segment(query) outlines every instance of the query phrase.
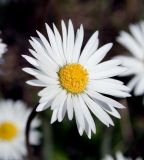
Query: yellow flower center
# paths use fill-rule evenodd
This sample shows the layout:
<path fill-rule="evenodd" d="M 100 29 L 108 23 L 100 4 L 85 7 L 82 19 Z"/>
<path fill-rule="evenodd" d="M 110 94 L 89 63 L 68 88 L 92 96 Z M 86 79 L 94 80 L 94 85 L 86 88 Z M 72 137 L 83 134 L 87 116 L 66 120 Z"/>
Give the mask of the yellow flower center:
<path fill-rule="evenodd" d="M 83 92 L 85 89 L 87 85 L 88 81 L 88 73 L 87 71 L 82 65 L 78 64 L 70 64 L 63 66 L 59 71 L 59 79 L 61 86 L 69 92 L 74 93 L 72 94 L 77 94 Z"/>
<path fill-rule="evenodd" d="M 16 137 L 17 133 L 17 126 L 16 128 L 15 124 L 12 123 L 7 121 L 8 122 L 4 122 L 0 124 L 0 140 L 9 141 Z"/>

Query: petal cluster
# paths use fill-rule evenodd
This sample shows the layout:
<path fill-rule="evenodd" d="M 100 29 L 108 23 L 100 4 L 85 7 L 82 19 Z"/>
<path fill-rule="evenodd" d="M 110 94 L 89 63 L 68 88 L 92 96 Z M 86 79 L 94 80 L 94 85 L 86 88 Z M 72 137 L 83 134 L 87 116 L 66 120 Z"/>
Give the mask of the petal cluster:
<path fill-rule="evenodd" d="M 129 88 L 125 86 L 122 82 L 111 77 L 113 77 L 125 72 L 126 68 L 120 66 L 121 62 L 120 60 L 113 60 L 107 61 L 100 63 L 112 47 L 112 43 L 105 44 L 103 47 L 98 48 L 99 43 L 98 32 L 97 30 L 90 38 L 83 48 L 84 30 L 82 24 L 77 30 L 75 35 L 73 24 L 69 19 L 68 30 L 63 20 L 61 23 L 62 32 L 62 36 L 54 24 L 53 25 L 53 30 L 46 24 L 48 39 L 43 36 L 38 30 L 37 33 L 40 38 L 31 38 L 30 43 L 33 49 L 28 49 L 33 56 L 22 55 L 35 68 L 23 68 L 24 71 L 34 76 L 35 79 L 26 82 L 30 85 L 44 87 L 38 94 L 40 97 L 39 104 L 36 111 L 42 111 L 50 107 L 53 112 L 51 120 L 51 124 L 57 120 L 60 122 L 62 121 L 66 113 L 67 113 L 69 120 L 72 120 L 74 115 L 76 120 L 77 127 L 81 136 L 84 130 L 90 139 L 91 133 L 95 133 L 96 129 L 94 120 L 91 114 L 92 113 L 103 123 L 107 126 L 114 125 L 114 124 L 109 114 L 114 116 L 120 118 L 117 108 L 123 108 L 125 107 L 113 99 L 106 96 L 107 95 L 113 96 L 121 98 L 129 97 Z M 72 88 L 72 92 L 62 85 L 60 79 L 59 72 L 66 66 L 71 66 L 71 74 L 67 75 L 63 73 L 64 84 L 68 84 L 67 86 L 70 88 L 76 84 L 76 86 L 83 84 L 84 83 L 79 80 L 86 79 L 86 82 L 84 86 L 79 92 L 75 92 L 74 88 Z M 77 73 L 73 67 L 74 66 L 82 66 L 86 72 L 87 80 L 83 74 L 81 74 L 80 68 L 77 76 L 72 73 Z M 66 71 L 69 73 L 69 70 Z"/>
<path fill-rule="evenodd" d="M 134 94 L 135 96 L 144 95 L 144 57 L 144 22 L 140 22 L 139 24 L 130 25 L 129 27 L 130 33 L 123 31 L 120 32 L 120 36 L 117 39 L 117 41 L 127 49 L 131 54 L 131 56 L 126 56 L 128 55 L 122 56 L 124 55 L 115 57 L 123 62 L 122 65 L 128 68 L 128 69 L 124 74 L 123 72 L 122 76 L 128 76 L 132 75 L 134 76 L 130 81 L 128 84 L 128 87 L 132 90 L 134 90 Z"/>

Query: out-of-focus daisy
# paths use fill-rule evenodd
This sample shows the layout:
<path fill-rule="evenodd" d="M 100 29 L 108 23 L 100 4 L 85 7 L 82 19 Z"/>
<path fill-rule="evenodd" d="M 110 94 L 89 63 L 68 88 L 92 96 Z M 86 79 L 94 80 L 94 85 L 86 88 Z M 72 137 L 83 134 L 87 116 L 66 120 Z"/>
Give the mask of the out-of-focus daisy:
<path fill-rule="evenodd" d="M 23 70 L 28 73 L 36 77 L 36 79 L 26 82 L 31 85 L 35 86 L 46 87 L 37 94 L 41 97 L 36 111 L 42 111 L 50 107 L 53 111 L 51 122 L 52 123 L 57 120 L 61 123 L 67 111 L 69 120 L 73 120 L 73 112 L 74 112 L 79 133 L 81 136 L 85 130 L 89 138 L 91 137 L 91 131 L 95 133 L 96 129 L 94 121 L 91 115 L 90 111 L 102 122 L 107 126 L 114 125 L 112 120 L 108 114 L 108 113 L 118 118 L 120 118 L 119 114 L 115 108 L 124 108 L 124 106 L 112 99 L 105 96 L 105 95 L 109 95 L 117 97 L 124 98 L 130 96 L 127 92 L 129 91 L 128 87 L 124 86 L 122 82 L 110 77 L 116 76 L 125 71 L 125 68 L 120 66 L 121 61 L 117 60 L 112 60 L 100 63 L 112 46 L 111 43 L 105 45 L 98 49 L 99 40 L 98 37 L 98 31 L 95 32 L 91 37 L 81 52 L 84 34 L 83 26 L 81 25 L 77 32 L 75 37 L 73 25 L 70 19 L 69 22 L 68 27 L 68 31 L 64 22 L 61 23 L 62 29 L 62 38 L 54 23 L 53 26 L 53 32 L 47 24 L 46 25 L 48 36 L 49 42 L 38 30 L 39 39 L 31 37 L 30 44 L 34 47 L 30 51 L 33 57 L 28 56 L 24 55 L 23 57 L 37 69 L 29 68 L 24 68 Z"/>
<path fill-rule="evenodd" d="M 26 156 L 27 152 L 26 150 L 25 137 L 25 129 L 27 120 L 29 115 L 31 111 L 31 109 L 28 109 L 26 105 L 23 102 L 19 101 L 14 102 L 11 100 L 2 100 L 4 101 L 0 101 L 0 159 L 5 160 L 21 160 L 22 158 L 22 156 Z M 31 144 L 37 145 L 39 143 L 40 133 L 34 129 L 40 125 L 40 121 L 38 119 L 34 119 L 31 126 L 30 135 L 30 140 Z"/>
<path fill-rule="evenodd" d="M 7 45 L 1 41 L 3 40 L 1 38 L 0 41 L 0 58 L 1 58 L 3 54 L 7 51 Z"/>
<path fill-rule="evenodd" d="M 1 37 L 0 40 L 0 57 L 1 59 L 3 55 L 7 50 L 7 46 L 4 42 L 3 44 Z"/>
<path fill-rule="evenodd" d="M 132 158 L 126 157 L 120 152 L 117 152 L 115 158 L 111 157 L 113 156 L 107 155 L 101 160 L 116 160 L 114 159 L 119 160 L 132 160 Z M 138 157 L 140 158 L 136 158 L 135 160 L 142 160 L 142 158 Z"/>
<path fill-rule="evenodd" d="M 144 95 L 144 22 L 140 22 L 139 24 L 134 25 L 130 25 L 129 27 L 131 34 L 128 33 L 124 31 L 120 32 L 120 36 L 117 39 L 117 41 L 127 49 L 132 55 L 133 56 L 124 55 L 126 56 L 118 56 L 117 58 L 123 61 L 122 65 L 128 68 L 128 70 L 121 76 L 127 76 L 134 75 L 134 76 L 130 81 L 128 84 L 128 87 L 132 90 L 134 90 L 134 94 L 135 96 Z"/>

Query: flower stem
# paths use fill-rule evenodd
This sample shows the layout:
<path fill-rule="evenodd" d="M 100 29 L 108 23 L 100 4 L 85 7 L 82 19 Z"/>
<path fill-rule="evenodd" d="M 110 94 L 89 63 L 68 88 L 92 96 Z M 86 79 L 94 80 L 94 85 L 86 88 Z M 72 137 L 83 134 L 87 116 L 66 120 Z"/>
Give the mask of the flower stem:
<path fill-rule="evenodd" d="M 30 142 L 30 129 L 32 121 L 35 117 L 37 113 L 36 111 L 36 107 L 38 106 L 35 106 L 29 116 L 27 121 L 25 133 L 26 143 L 27 150 L 28 156 L 28 160 L 33 160 L 32 147 L 31 149 Z"/>

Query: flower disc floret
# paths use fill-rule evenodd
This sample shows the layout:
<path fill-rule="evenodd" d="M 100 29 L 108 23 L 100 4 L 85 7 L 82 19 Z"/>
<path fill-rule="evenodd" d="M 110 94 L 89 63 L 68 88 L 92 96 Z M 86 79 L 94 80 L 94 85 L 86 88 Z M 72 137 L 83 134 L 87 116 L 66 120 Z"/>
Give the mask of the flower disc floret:
<path fill-rule="evenodd" d="M 88 73 L 87 71 L 82 65 L 78 64 L 69 64 L 67 65 L 66 65 L 59 70 L 59 79 L 61 86 L 69 92 L 74 93 L 72 94 L 77 94 L 83 92 L 85 89 L 87 85 L 88 81 Z"/>
<path fill-rule="evenodd" d="M 17 127 L 15 126 L 16 125 L 11 122 L 4 122 L 0 124 L 0 139 L 5 141 L 9 141 L 15 138 L 17 134 Z"/>

